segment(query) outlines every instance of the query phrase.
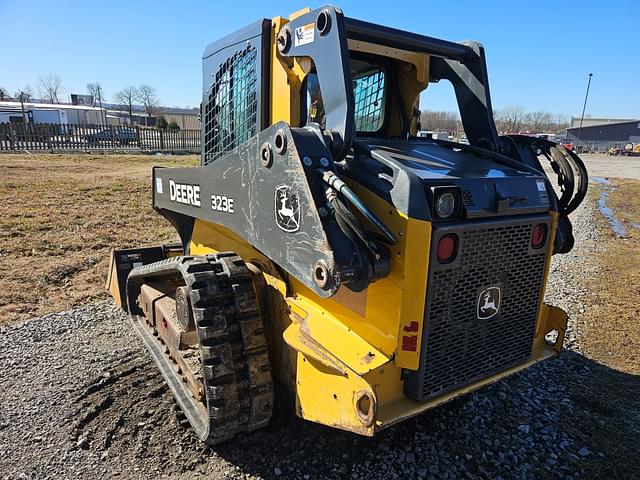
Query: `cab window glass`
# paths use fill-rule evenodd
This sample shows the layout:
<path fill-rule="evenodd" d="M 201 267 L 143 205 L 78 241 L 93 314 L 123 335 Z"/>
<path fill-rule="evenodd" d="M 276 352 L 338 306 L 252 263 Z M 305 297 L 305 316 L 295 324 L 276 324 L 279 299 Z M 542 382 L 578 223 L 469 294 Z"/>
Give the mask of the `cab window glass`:
<path fill-rule="evenodd" d="M 353 80 L 355 103 L 355 116 L 356 130 L 362 132 L 376 132 L 381 128 L 384 120 L 384 105 L 385 73 L 382 68 L 375 66 L 374 68 L 355 76 Z"/>
<path fill-rule="evenodd" d="M 352 59 L 352 77 L 355 103 L 354 113 L 356 130 L 360 132 L 376 132 L 382 127 L 384 120 L 385 71 L 381 66 L 364 61 Z M 311 73 L 306 76 L 303 89 L 306 93 L 306 100 L 302 117 L 306 119 L 306 123 L 314 122 L 324 128 L 326 123 L 324 104 L 322 99 L 318 77 L 316 73 Z"/>

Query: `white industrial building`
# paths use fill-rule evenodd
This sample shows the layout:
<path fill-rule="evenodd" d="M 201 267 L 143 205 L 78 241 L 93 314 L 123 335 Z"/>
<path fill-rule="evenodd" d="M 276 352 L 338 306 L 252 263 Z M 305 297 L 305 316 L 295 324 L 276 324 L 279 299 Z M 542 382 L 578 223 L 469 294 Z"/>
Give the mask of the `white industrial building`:
<path fill-rule="evenodd" d="M 112 122 L 106 110 L 101 108 L 81 105 L 57 104 L 26 102 L 23 104 L 18 101 L 2 101 L 0 104 L 0 123 L 10 122 L 22 123 L 25 119 L 27 123 L 73 124 L 85 125 L 89 124 L 94 125 L 99 125 L 104 124 L 106 119 L 107 123 L 118 123 L 118 121 Z"/>
<path fill-rule="evenodd" d="M 24 110 L 20 101 L 0 101 L 0 123 L 12 122 L 17 123 L 37 123 L 87 125 L 125 125 L 130 123 L 130 118 L 127 111 L 115 109 L 113 105 L 106 105 L 102 108 L 84 105 L 41 103 L 43 102 L 24 102 Z M 175 121 L 181 129 L 196 130 L 200 128 L 199 109 L 188 109 L 159 107 L 156 114 L 162 114 L 168 122 Z M 132 115 L 134 124 L 155 126 L 156 117 L 147 118 L 141 107 L 135 104 Z"/>

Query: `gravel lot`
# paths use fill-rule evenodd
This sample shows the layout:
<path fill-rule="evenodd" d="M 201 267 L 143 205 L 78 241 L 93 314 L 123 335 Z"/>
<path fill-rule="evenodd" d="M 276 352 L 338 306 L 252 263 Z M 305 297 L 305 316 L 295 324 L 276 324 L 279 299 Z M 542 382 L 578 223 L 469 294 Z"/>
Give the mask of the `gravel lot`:
<path fill-rule="evenodd" d="M 569 256 L 556 256 L 548 290 L 548 301 L 569 310 L 571 324 L 563 355 L 385 431 L 372 440 L 280 415 L 270 428 L 210 450 L 196 440 L 136 336 L 130 332 L 125 315 L 109 302 L 102 302 L 0 328 L 0 478 L 197 478 L 396 478 L 590 478 L 602 476 L 640 478 L 634 455 L 640 436 L 640 413 L 637 402 L 623 403 L 615 389 L 639 396 L 638 379 L 609 369 L 580 355 L 581 316 L 588 303 L 588 293 L 580 285 L 581 277 L 598 273 L 584 259 L 597 248 L 597 234 L 593 224 L 594 209 L 586 201 L 574 218 L 578 246 Z M 610 431 L 622 437 L 608 438 Z"/>
<path fill-rule="evenodd" d="M 585 154 L 580 156 L 587 166 L 590 176 L 608 177 L 634 179 L 640 179 L 640 158 L 636 157 L 616 156 L 612 156 L 601 154 Z"/>

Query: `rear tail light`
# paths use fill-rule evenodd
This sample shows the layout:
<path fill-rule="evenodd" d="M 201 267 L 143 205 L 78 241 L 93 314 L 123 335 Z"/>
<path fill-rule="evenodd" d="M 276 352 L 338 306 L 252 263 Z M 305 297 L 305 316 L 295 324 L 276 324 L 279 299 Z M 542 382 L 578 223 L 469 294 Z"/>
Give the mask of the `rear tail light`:
<path fill-rule="evenodd" d="M 458 240 L 456 234 L 448 234 L 442 236 L 439 240 L 437 246 L 437 258 L 440 263 L 444 264 L 452 262 L 456 258 L 457 254 L 458 246 Z"/>
<path fill-rule="evenodd" d="M 546 243 L 547 231 L 547 224 L 538 224 L 532 229 L 531 238 L 531 244 L 533 248 L 540 248 Z"/>

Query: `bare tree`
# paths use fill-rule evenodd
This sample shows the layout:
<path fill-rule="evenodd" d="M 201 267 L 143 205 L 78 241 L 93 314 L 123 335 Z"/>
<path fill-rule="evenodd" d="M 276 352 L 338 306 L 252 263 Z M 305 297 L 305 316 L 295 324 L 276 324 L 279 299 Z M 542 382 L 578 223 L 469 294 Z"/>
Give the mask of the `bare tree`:
<path fill-rule="evenodd" d="M 138 91 L 137 99 L 143 106 L 145 110 L 146 116 L 146 123 L 148 127 L 150 117 L 155 113 L 158 105 L 158 100 L 155 88 L 149 85 L 143 84 L 138 87 L 137 91 Z"/>
<path fill-rule="evenodd" d="M 139 96 L 138 89 L 133 86 L 128 86 L 117 92 L 114 96 L 115 101 L 121 105 L 128 111 L 129 115 L 130 124 L 133 124 L 133 105 L 136 100 Z"/>
<path fill-rule="evenodd" d="M 106 113 L 102 107 L 102 99 L 104 95 L 103 86 L 98 82 L 93 83 L 87 83 L 87 93 L 91 96 L 92 100 L 92 107 L 100 107 L 100 121 L 103 126 L 107 123 L 106 118 Z"/>
<path fill-rule="evenodd" d="M 0 87 L 0 101 L 4 101 L 10 98 L 9 97 L 8 91 L 6 88 L 2 87 Z"/>
<path fill-rule="evenodd" d="M 502 134 L 519 133 L 558 133 L 567 128 L 569 124 L 567 116 L 561 115 L 556 115 L 546 111 L 528 112 L 521 106 L 509 106 L 495 113 L 495 121 L 498 132 Z M 420 121 L 422 130 L 431 130 L 437 132 L 446 132 L 454 136 L 463 130 L 459 115 L 455 112 L 425 110 L 421 112 Z"/>
<path fill-rule="evenodd" d="M 98 106 L 101 102 L 101 100 L 104 95 L 104 91 L 101 84 L 98 81 L 93 83 L 88 83 L 86 86 L 88 94 L 92 96 L 93 100 L 92 101 L 92 106 Z"/>
<path fill-rule="evenodd" d="M 42 98 L 52 103 L 59 103 L 59 96 L 63 93 L 63 89 L 61 81 L 60 76 L 56 74 L 50 74 L 46 76 L 40 76 L 38 79 L 38 83 L 39 93 Z"/>
<path fill-rule="evenodd" d="M 27 84 L 22 88 L 18 90 L 14 93 L 14 98 L 20 101 L 27 102 L 33 97 L 33 90 L 31 86 Z"/>
<path fill-rule="evenodd" d="M 456 132 L 461 129 L 461 123 L 458 114 L 454 112 L 440 111 L 432 111 L 426 110 L 421 112 L 420 118 L 421 130 L 429 130 L 437 132 L 446 132 L 455 136 Z"/>
<path fill-rule="evenodd" d="M 567 115 L 557 114 L 559 115 L 554 115 L 553 122 L 556 130 L 560 130 L 565 129 L 570 126 L 570 120 L 568 116 Z"/>
<path fill-rule="evenodd" d="M 496 125 L 499 132 L 507 134 L 510 133 L 519 133 L 523 128 L 524 122 L 525 124 L 527 114 L 524 108 L 516 105 L 517 106 L 509 106 L 499 111 L 495 115 Z"/>
<path fill-rule="evenodd" d="M 516 133 L 529 133 L 533 134 L 540 133 L 557 133 L 568 127 L 568 121 L 566 116 L 562 115 L 555 115 L 547 111 L 526 112 L 523 107 L 517 106 L 509 106 L 495 113 L 495 118 L 496 126 L 498 131 L 503 134 Z"/>
<path fill-rule="evenodd" d="M 549 126 L 553 124 L 553 116 L 550 112 L 542 111 L 532 112 L 527 114 L 526 119 L 526 128 L 532 132 L 537 133 L 544 132 L 549 129 Z"/>

